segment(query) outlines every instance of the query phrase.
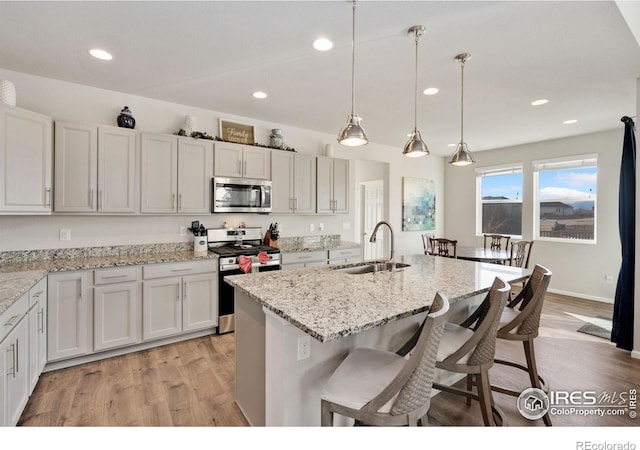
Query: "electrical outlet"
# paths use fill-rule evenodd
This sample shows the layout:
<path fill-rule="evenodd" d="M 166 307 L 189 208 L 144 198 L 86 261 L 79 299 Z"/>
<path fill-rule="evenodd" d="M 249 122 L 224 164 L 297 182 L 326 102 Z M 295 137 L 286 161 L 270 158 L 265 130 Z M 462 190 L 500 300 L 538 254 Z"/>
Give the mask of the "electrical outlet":
<path fill-rule="evenodd" d="M 69 229 L 60 229 L 59 232 L 59 240 L 62 241 L 68 241 L 71 239 L 70 236 L 71 230 Z"/>
<path fill-rule="evenodd" d="M 311 231 L 311 232 L 315 230 L 315 227 L 313 223 L 311 224 L 309 224 L 309 231 Z"/>
<path fill-rule="evenodd" d="M 185 226 L 181 226 L 180 229 L 180 236 L 186 236 L 187 234 L 187 227 Z"/>
<path fill-rule="evenodd" d="M 306 335 L 306 336 L 298 338 L 297 349 L 297 360 L 299 361 L 310 357 L 310 336 Z"/>
<path fill-rule="evenodd" d="M 343 222 L 343 230 L 349 230 L 351 229 L 351 225 L 350 222 Z"/>
<path fill-rule="evenodd" d="M 324 223 L 319 223 L 319 229 L 320 231 L 324 231 Z"/>
<path fill-rule="evenodd" d="M 608 284 L 614 284 L 614 277 L 610 275 L 606 276 L 605 277 L 605 282 Z"/>

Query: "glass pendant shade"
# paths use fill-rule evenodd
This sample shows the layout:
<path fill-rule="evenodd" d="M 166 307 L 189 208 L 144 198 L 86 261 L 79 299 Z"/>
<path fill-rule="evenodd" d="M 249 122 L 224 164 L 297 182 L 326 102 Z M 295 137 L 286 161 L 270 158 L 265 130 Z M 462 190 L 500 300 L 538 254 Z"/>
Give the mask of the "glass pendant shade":
<path fill-rule="evenodd" d="M 350 114 L 346 125 L 339 134 L 338 141 L 341 145 L 352 147 L 368 144 L 368 139 L 364 130 L 360 125 L 358 118 L 354 114 Z"/>
<path fill-rule="evenodd" d="M 472 155 L 469 151 L 466 143 L 460 142 L 457 146 L 456 150 L 449 160 L 449 163 L 455 166 L 464 166 L 469 165 L 475 163 Z"/>
<path fill-rule="evenodd" d="M 423 156 L 431 154 L 430 153 L 426 144 L 422 139 L 419 131 L 416 128 L 412 133 L 410 140 L 404 145 L 403 155 L 410 157 L 418 157 Z"/>

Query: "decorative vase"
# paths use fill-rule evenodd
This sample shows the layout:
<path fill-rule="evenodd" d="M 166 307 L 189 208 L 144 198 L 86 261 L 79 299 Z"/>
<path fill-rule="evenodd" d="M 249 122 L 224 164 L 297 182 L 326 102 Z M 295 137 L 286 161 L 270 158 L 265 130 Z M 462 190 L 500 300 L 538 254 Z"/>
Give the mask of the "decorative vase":
<path fill-rule="evenodd" d="M 120 114 L 117 118 L 117 123 L 119 127 L 127 128 L 131 128 L 131 129 L 135 128 L 135 120 L 131 114 L 131 112 L 128 107 L 129 106 L 124 106 Z"/>
<path fill-rule="evenodd" d="M 190 137 L 193 132 L 197 131 L 197 127 L 196 120 L 195 116 L 190 115 L 186 115 L 184 123 L 183 128 L 186 134 L 186 136 Z"/>
<path fill-rule="evenodd" d="M 270 146 L 272 147 L 279 148 L 283 146 L 283 141 L 282 130 L 280 129 L 273 129 L 271 130 L 270 141 Z"/>
<path fill-rule="evenodd" d="M 11 81 L 5 80 L 0 80 L 0 102 L 6 104 L 14 106 L 16 105 L 16 94 L 15 85 Z"/>

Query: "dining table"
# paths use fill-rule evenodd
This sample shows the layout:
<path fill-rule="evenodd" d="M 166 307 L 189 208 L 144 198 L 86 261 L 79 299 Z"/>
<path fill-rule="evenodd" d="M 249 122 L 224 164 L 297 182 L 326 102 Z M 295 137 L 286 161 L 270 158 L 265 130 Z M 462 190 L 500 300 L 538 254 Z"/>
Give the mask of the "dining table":
<path fill-rule="evenodd" d="M 462 246 L 458 246 L 456 251 L 457 258 L 467 260 L 481 262 L 491 262 L 504 264 L 511 260 L 510 252 L 503 249 L 494 249 L 482 247 Z"/>

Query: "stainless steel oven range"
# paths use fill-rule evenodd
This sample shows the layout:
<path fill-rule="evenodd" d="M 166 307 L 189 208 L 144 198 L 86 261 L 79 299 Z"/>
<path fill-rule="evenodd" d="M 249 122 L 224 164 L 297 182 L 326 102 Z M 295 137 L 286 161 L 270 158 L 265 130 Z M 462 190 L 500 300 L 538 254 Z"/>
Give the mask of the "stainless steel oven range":
<path fill-rule="evenodd" d="M 267 252 L 268 258 L 267 264 L 253 263 L 254 267 L 257 266 L 259 272 L 281 269 L 281 257 L 279 249 L 262 245 L 262 229 L 258 227 L 232 229 L 226 228 L 215 229 L 213 228 L 207 229 L 207 238 L 209 250 L 219 255 L 218 306 L 219 315 L 218 334 L 226 333 L 234 330 L 234 288 L 222 280 L 225 276 L 245 273 L 240 267 L 239 256 L 254 256 L 263 251 Z"/>

